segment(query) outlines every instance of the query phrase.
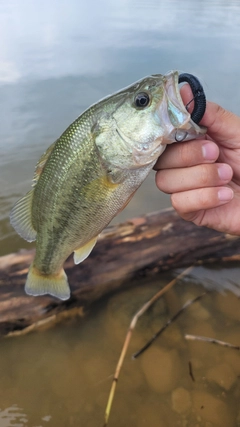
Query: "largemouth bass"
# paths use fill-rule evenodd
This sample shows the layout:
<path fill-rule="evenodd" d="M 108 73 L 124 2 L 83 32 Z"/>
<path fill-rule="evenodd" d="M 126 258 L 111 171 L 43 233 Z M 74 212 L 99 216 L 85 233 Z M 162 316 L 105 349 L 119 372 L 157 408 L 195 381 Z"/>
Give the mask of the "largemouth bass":
<path fill-rule="evenodd" d="M 125 207 L 134 193 L 147 176 L 166 146 L 177 141 L 193 139 L 204 133 L 203 129 L 193 122 L 190 115 L 183 104 L 179 91 L 178 72 L 174 71 L 164 76 L 159 74 L 144 78 L 130 86 L 96 103 L 79 116 L 49 148 L 42 156 L 36 166 L 32 189 L 14 205 L 10 215 L 11 223 L 20 236 L 30 242 L 36 240 L 36 254 L 28 273 L 25 290 L 30 295 L 50 294 L 63 300 L 70 298 L 70 291 L 66 275 L 63 269 L 63 263 L 73 251 L 75 264 L 80 263 L 89 255 L 95 244 L 99 234 L 109 223 L 115 215 Z"/>

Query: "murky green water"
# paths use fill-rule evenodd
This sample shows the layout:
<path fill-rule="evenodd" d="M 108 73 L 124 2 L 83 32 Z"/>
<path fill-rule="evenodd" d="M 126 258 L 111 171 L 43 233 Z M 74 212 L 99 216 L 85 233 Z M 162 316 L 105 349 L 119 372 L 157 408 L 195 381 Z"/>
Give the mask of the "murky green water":
<path fill-rule="evenodd" d="M 239 345 L 240 300 L 232 294 L 223 295 L 213 291 L 191 306 L 161 335 L 148 351 L 136 360 L 132 360 L 131 355 L 137 350 L 182 307 L 185 302 L 201 294 L 204 290 L 196 281 L 197 276 L 199 284 L 210 276 L 213 281 L 218 282 L 218 275 L 215 270 L 195 269 L 194 280 L 179 283 L 163 298 L 140 319 L 136 327 L 120 376 L 108 426 L 153 427 L 193 426 L 204 427 L 234 427 L 240 425 L 239 399 L 240 395 L 240 351 L 202 342 L 188 341 L 184 338 L 185 334 L 202 335 Z M 113 375 L 130 321 L 135 312 L 170 279 L 171 275 L 164 275 L 151 283 L 141 282 L 132 289 L 105 300 L 95 306 L 84 319 L 75 319 L 46 331 L 37 332 L 18 338 L 7 338 L 1 341 L 0 379 L 0 427 L 16 426 L 21 427 L 68 426 L 101 427 Z M 227 282 L 228 270 L 222 270 L 222 278 Z M 189 361 L 192 368 L 192 378 L 189 372 Z M 239 269 L 233 269 L 237 277 Z"/>
<path fill-rule="evenodd" d="M 239 70 L 240 44 L 240 2 L 231 0 L 136 1 L 132 0 L 113 1 L 45 0 L 38 2 L 27 0 L 0 0 L 0 251 L 1 255 L 31 246 L 17 236 L 9 224 L 8 213 L 14 202 L 30 188 L 34 167 L 40 155 L 85 108 L 102 97 L 148 74 L 166 72 L 171 69 L 190 72 L 198 76 L 204 85 L 208 98 L 240 114 Z M 190 310 L 158 340 L 154 347 L 140 359 L 133 363 L 130 354 L 190 296 L 202 291 L 199 286 L 188 283 L 175 291 L 140 322 L 124 367 L 109 425 L 136 427 L 208 426 L 240 426 L 239 401 L 240 393 L 239 384 L 240 366 L 239 355 L 236 351 L 202 343 L 187 342 L 183 335 L 188 332 L 210 336 L 239 344 L 239 300 L 230 294 L 225 297 L 214 293 L 203 299 L 197 310 Z M 167 276 L 158 281 L 104 301 L 90 311 L 87 317 L 45 332 L 16 339 L 3 340 L 0 344 L 0 427 L 17 426 L 39 427 L 44 426 L 101 426 L 111 380 L 130 318 L 143 302 L 167 281 Z M 169 206 L 169 197 L 162 194 L 155 188 L 153 173 L 116 221 Z M 237 267 L 225 270 L 226 283 L 237 282 L 240 271 Z M 213 272 L 215 283 L 223 280 L 223 270 Z M 192 361 L 195 383 L 191 380 L 188 370 L 188 361 Z M 201 272 L 203 284 L 210 272 Z M 179 367 L 171 375 L 168 368 L 174 365 Z M 163 378 L 162 372 L 170 373 Z M 173 362 L 168 366 L 166 359 Z"/>

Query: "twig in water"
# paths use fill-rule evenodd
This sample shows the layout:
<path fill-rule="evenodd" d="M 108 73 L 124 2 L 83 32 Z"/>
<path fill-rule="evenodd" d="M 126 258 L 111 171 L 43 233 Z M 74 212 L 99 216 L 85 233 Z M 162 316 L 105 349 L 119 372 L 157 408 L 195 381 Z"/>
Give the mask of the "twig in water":
<path fill-rule="evenodd" d="M 188 307 L 206 295 L 206 292 L 204 292 L 204 293 L 191 300 L 188 300 L 183 306 L 172 318 L 168 320 L 164 326 L 152 336 L 152 337 L 142 348 L 135 353 L 134 353 L 132 357 L 135 358 L 136 358 L 142 354 L 146 349 L 150 347 L 150 346 L 163 331 L 181 315 Z"/>
<path fill-rule="evenodd" d="M 229 343 L 219 340 L 208 337 L 193 335 L 189 334 L 185 334 L 185 339 L 190 340 L 195 340 L 207 342 L 214 344 L 217 344 L 226 347 L 238 350 L 240 350 L 240 346 L 234 345 L 230 343 Z"/>
<path fill-rule="evenodd" d="M 148 309 L 151 306 L 164 294 L 174 286 L 177 282 L 179 280 L 188 274 L 192 269 L 193 265 L 185 270 L 158 292 L 147 302 L 143 305 L 139 311 L 135 314 L 131 321 L 123 346 L 117 366 L 115 372 L 107 404 L 105 412 L 105 421 L 103 427 L 107 426 L 114 397 L 116 386 L 119 376 L 122 365 L 127 351 L 132 334 L 138 320 Z"/>
<path fill-rule="evenodd" d="M 193 382 L 195 382 L 195 380 L 192 369 L 192 365 L 191 361 L 188 362 L 189 370 L 189 374 Z"/>

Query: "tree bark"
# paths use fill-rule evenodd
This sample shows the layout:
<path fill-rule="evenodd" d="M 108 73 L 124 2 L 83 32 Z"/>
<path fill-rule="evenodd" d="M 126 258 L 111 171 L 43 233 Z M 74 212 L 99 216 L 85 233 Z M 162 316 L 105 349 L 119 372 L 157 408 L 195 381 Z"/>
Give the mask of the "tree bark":
<path fill-rule="evenodd" d="M 162 271 L 191 265 L 200 262 L 224 261 L 230 259 L 237 259 L 240 252 L 240 237 L 233 236 L 215 231 L 204 227 L 198 227 L 181 219 L 172 208 L 163 211 L 132 219 L 122 224 L 106 228 L 99 238 L 98 242 L 91 254 L 83 263 L 77 266 L 74 265 L 72 256 L 67 260 L 64 267 L 68 277 L 71 289 L 71 298 L 67 301 L 61 301 L 50 296 L 34 297 L 29 296 L 24 293 L 24 286 L 29 266 L 34 256 L 34 251 L 23 250 L 15 254 L 11 254 L 0 258 L 0 335 L 6 335 L 14 331 L 29 330 L 33 326 L 54 318 L 60 313 L 72 310 L 79 313 L 81 309 L 108 293 L 129 287 L 132 279 L 158 274 Z"/>

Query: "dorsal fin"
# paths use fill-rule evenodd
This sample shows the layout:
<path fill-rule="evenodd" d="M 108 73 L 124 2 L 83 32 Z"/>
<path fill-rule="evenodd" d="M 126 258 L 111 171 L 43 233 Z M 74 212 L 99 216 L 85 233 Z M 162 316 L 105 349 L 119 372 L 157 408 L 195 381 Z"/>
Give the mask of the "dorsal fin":
<path fill-rule="evenodd" d="M 33 179 L 33 187 L 36 186 L 37 183 L 46 163 L 52 152 L 56 143 L 56 140 L 54 143 L 50 145 L 50 146 L 44 153 L 40 158 L 35 168 L 35 171 Z"/>
<path fill-rule="evenodd" d="M 33 226 L 32 221 L 32 200 L 34 192 L 34 188 L 31 190 L 15 204 L 11 211 L 10 216 L 10 221 L 12 225 L 19 235 L 26 240 L 30 242 L 36 240 L 37 233 Z M 56 142 L 56 140 L 45 152 L 41 157 L 38 162 L 36 166 L 34 175 L 33 180 L 33 187 L 35 187 L 43 170 L 46 163 L 52 152 Z"/>
<path fill-rule="evenodd" d="M 34 189 L 32 189 L 22 198 L 16 202 L 11 211 L 10 216 L 10 221 L 12 225 L 19 235 L 26 240 L 30 242 L 36 240 L 36 231 L 32 224 L 32 201 Z"/>

